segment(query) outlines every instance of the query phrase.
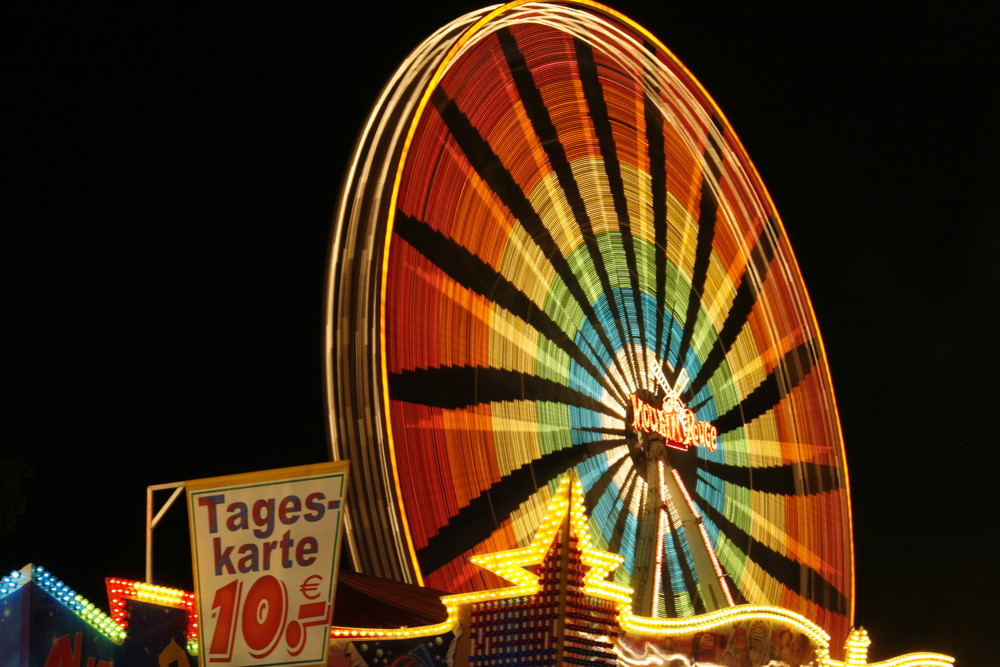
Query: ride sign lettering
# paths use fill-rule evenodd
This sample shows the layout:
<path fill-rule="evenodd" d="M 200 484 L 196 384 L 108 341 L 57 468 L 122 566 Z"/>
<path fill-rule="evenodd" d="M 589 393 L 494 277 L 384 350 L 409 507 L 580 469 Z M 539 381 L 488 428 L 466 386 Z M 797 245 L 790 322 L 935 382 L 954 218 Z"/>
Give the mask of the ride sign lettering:
<path fill-rule="evenodd" d="M 325 664 L 339 553 L 343 503 L 348 473 L 347 461 L 186 482 L 200 626 L 200 665 L 255 665 L 265 666 Z"/>
<path fill-rule="evenodd" d="M 631 395 L 632 411 L 633 415 L 632 422 L 633 429 L 640 432 L 655 433 L 663 437 L 666 445 L 685 452 L 690 446 L 703 446 L 714 452 L 717 447 L 717 428 L 709 422 L 698 421 L 693 411 L 685 405 L 676 395 L 668 393 L 663 402 L 662 408 L 658 409 L 650 405 L 634 394 Z"/>

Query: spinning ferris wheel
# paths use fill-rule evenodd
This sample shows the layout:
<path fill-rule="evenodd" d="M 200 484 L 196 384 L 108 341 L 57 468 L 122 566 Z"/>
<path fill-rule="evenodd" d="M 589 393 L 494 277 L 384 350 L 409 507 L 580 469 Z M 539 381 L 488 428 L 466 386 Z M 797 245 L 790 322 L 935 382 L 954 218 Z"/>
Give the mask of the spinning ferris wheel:
<path fill-rule="evenodd" d="M 634 588 L 637 614 L 682 617 L 738 603 L 774 604 L 800 612 L 836 636 L 844 636 L 854 615 L 851 522 L 843 448 L 826 358 L 800 272 L 767 192 L 726 119 L 690 73 L 651 34 L 611 9 L 587 2 L 516 2 L 463 16 L 431 36 L 403 63 L 379 98 L 357 145 L 338 210 L 329 271 L 326 360 L 331 439 L 336 457 L 353 460 L 347 539 L 355 565 L 367 572 L 458 593 L 503 584 L 468 562 L 469 555 L 515 548 L 529 542 L 559 478 L 574 468 L 584 487 L 595 545 L 625 557 L 614 578 Z"/>

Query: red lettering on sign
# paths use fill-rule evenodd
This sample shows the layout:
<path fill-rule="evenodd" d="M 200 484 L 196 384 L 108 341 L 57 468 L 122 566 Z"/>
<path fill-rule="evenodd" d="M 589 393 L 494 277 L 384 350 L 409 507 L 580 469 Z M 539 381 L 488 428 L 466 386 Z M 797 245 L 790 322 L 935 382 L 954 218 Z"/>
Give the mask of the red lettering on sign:
<path fill-rule="evenodd" d="M 82 650 L 82 634 L 76 632 L 72 646 L 68 634 L 56 639 L 45 662 L 45 667 L 81 667 Z M 114 667 L 112 662 L 87 657 L 87 667 Z"/>
<path fill-rule="evenodd" d="M 657 409 L 646 403 L 636 395 L 632 393 L 633 422 L 632 426 L 636 431 L 660 434 L 664 438 L 668 446 L 685 451 L 691 446 L 703 446 L 714 452 L 717 447 L 717 428 L 709 422 L 698 421 L 693 411 L 685 406 L 676 395 L 669 394 L 664 400 L 662 408 Z"/>

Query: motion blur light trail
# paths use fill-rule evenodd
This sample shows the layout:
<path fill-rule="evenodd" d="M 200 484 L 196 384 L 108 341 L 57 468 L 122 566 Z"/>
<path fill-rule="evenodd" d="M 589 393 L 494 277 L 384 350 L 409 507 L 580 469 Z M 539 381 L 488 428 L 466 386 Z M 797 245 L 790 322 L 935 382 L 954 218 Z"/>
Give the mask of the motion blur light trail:
<path fill-rule="evenodd" d="M 327 388 L 334 455 L 353 460 L 358 478 L 350 499 L 349 540 L 353 561 L 365 571 L 458 593 L 498 586 L 499 579 L 468 562 L 469 556 L 524 546 L 541 519 L 558 479 L 573 467 L 583 484 L 595 544 L 625 557 L 615 581 L 636 588 L 636 614 L 681 618 L 742 602 L 782 606 L 813 620 L 835 637 L 846 637 L 853 615 L 853 563 L 848 486 L 842 440 L 825 354 L 803 281 L 773 204 L 739 141 L 707 93 L 657 39 L 618 12 L 590 3 L 517 2 L 461 17 L 426 40 L 399 69 L 381 95 L 359 141 L 336 220 L 328 283 Z M 634 426 L 632 394 L 658 410 L 669 392 L 717 431 L 717 446 L 678 450 Z"/>

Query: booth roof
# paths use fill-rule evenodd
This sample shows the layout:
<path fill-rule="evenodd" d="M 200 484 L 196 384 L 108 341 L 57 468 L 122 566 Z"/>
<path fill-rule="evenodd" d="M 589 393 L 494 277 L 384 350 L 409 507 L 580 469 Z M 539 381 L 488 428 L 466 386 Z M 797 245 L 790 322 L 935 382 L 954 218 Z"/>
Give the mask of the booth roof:
<path fill-rule="evenodd" d="M 390 628 L 411 627 L 441 623 L 447 618 L 447 612 L 440 598 L 448 593 L 358 573 L 342 572 L 338 576 L 338 581 L 332 625 L 338 627 L 377 628 Z"/>

